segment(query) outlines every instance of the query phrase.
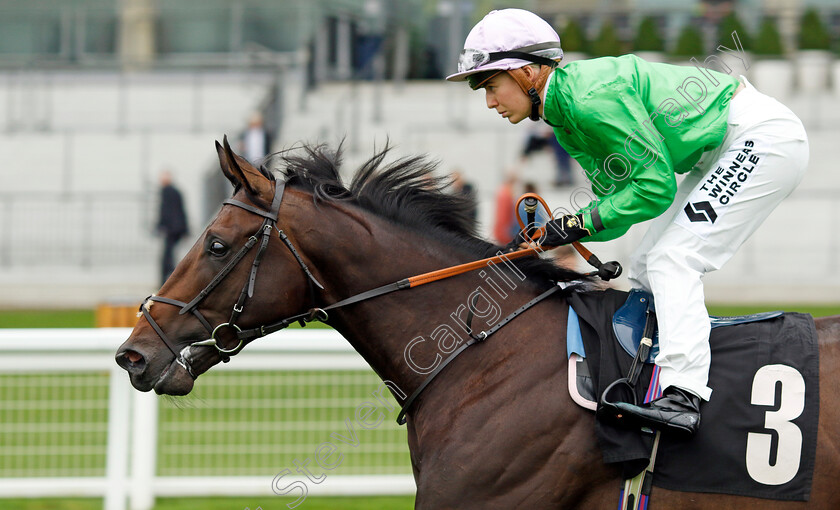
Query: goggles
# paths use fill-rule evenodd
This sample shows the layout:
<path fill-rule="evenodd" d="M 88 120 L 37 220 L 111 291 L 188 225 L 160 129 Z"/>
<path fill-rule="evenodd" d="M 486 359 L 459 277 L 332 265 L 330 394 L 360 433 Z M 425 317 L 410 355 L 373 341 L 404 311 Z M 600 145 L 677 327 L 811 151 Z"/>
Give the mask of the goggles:
<path fill-rule="evenodd" d="M 476 90 L 479 88 L 495 76 L 503 71 L 498 69 L 494 69 L 476 73 L 466 77 L 466 81 L 472 90 Z"/>
<path fill-rule="evenodd" d="M 482 50 L 465 48 L 461 52 L 458 65 L 458 73 L 466 72 L 475 70 L 488 63 L 508 58 L 513 58 L 520 59 L 543 65 L 554 66 L 558 65 L 558 60 L 562 59 L 563 53 L 559 42 L 549 42 L 522 47 L 511 51 L 489 52 Z M 536 53 L 543 52 L 552 55 L 555 59 L 535 54 Z M 543 50 L 552 50 L 546 52 Z"/>

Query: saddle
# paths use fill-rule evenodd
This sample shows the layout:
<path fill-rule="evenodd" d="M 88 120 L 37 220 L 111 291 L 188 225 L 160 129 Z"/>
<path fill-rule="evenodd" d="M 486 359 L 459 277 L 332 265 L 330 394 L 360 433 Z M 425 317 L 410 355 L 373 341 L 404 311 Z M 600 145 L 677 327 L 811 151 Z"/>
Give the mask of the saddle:
<path fill-rule="evenodd" d="M 636 357 L 643 335 L 647 312 L 655 312 L 655 303 L 651 293 L 638 289 L 633 289 L 628 294 L 625 302 L 612 315 L 612 331 L 619 346 L 631 357 Z M 572 399 L 584 408 L 596 410 L 598 399 L 596 394 L 586 356 L 580 329 L 579 319 L 573 307 L 570 307 L 567 328 L 567 356 L 569 360 L 569 388 Z M 712 329 L 728 326 L 757 322 L 777 318 L 784 314 L 783 310 L 736 316 L 709 316 Z M 659 341 L 658 330 L 655 330 L 648 356 L 643 362 L 652 365 L 659 352 Z M 661 395 L 661 387 L 657 393 L 655 386 L 645 396 L 644 402 L 648 402 Z"/>
<path fill-rule="evenodd" d="M 804 501 L 809 498 L 815 453 L 819 406 L 818 355 L 816 331 L 810 314 L 768 312 L 738 317 L 712 317 L 710 386 L 713 390 L 712 398 L 701 406 L 703 422 L 697 434 L 689 440 L 662 436 L 659 443 L 653 485 L 672 490 L 734 494 L 773 499 Z M 569 391 L 576 403 L 593 411 L 597 409 L 600 395 L 611 383 L 627 374 L 642 338 L 646 312 L 655 308 L 651 295 L 642 291 L 621 292 L 610 289 L 604 291 L 580 292 L 569 297 L 570 308 L 567 329 L 567 353 L 569 357 Z M 619 464 L 626 478 L 632 478 L 647 466 L 654 443 L 653 435 L 618 428 L 596 420 L 596 429 L 604 462 Z M 638 402 L 647 402 L 659 396 L 658 370 L 652 362 L 659 350 L 655 334 L 654 341 L 636 387 Z"/>

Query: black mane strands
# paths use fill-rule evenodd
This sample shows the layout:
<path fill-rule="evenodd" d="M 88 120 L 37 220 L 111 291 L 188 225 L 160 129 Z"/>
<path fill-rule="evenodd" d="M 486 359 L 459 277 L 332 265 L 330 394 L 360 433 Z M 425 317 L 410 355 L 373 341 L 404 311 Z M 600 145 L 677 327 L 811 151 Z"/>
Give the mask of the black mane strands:
<path fill-rule="evenodd" d="M 355 172 L 349 186 L 343 183 L 340 175 L 341 149 L 333 150 L 324 145 L 303 145 L 297 148 L 272 155 L 267 160 L 267 164 L 279 157 L 282 164 L 280 170 L 286 177 L 288 186 L 300 187 L 312 192 L 315 201 L 345 201 L 373 214 L 409 228 L 413 231 L 438 240 L 446 245 L 467 253 L 477 259 L 494 255 L 503 248 L 479 238 L 470 212 L 475 206 L 472 200 L 446 191 L 452 182 L 449 177 L 434 176 L 436 163 L 423 155 L 405 157 L 386 163 L 386 157 L 391 150 L 389 146 L 376 153 Z M 560 267 L 547 260 L 532 258 L 511 261 L 533 282 L 542 288 L 548 282 L 588 279 L 576 271 Z M 263 165 L 260 170 L 267 175 L 271 172 Z"/>

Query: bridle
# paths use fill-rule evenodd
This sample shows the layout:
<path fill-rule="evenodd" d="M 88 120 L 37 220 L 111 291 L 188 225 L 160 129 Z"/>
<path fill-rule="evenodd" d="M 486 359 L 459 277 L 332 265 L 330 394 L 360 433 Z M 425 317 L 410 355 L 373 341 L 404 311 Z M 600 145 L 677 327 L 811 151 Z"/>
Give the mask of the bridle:
<path fill-rule="evenodd" d="M 329 318 L 328 311 L 396 291 L 409 289 L 504 261 L 538 254 L 531 247 L 407 278 L 357 294 L 322 308 L 315 307 L 315 286 L 324 291 L 323 286 L 314 276 L 282 229 L 277 228 L 278 215 L 286 184 L 283 180 L 275 180 L 275 191 L 270 210 L 265 210 L 234 199 L 226 199 L 223 204 L 236 206 L 264 218 L 262 225 L 202 290 L 189 302 L 153 295 L 146 298 L 140 308 L 142 314 L 175 357 L 175 361 L 185 369 L 193 379 L 197 377 L 191 368 L 191 347 L 196 346 L 211 346 L 216 348 L 223 362 L 228 362 L 231 356 L 238 354 L 246 344 L 253 340 L 283 329 L 297 321 L 303 325 L 312 321 L 326 322 Z M 274 323 L 244 330 L 236 324 L 248 298 L 252 298 L 258 269 L 274 229 L 296 260 L 307 278 L 309 294 L 313 305 L 308 311 L 291 316 Z M 229 320 L 213 327 L 197 307 L 258 242 L 259 247 L 251 267 L 250 274 L 231 313 Z M 193 342 L 179 351 L 150 314 L 147 302 L 159 302 L 181 307 L 179 315 L 192 313 L 209 333 L 209 339 Z M 466 322 L 469 339 L 464 343 L 432 371 L 413 393 L 405 399 L 396 422 L 404 425 L 406 412 L 423 390 L 449 363 L 469 346 L 483 341 L 528 309 L 560 290 L 559 285 L 555 285 L 516 310 L 487 330 L 475 334 L 471 327 L 473 314 L 471 308 Z M 237 343 L 231 347 L 220 344 L 219 332 L 227 329 L 233 330 Z M 590 264 L 602 265 L 588 250 Z M 598 275 L 605 279 L 603 274 L 596 271 L 585 276 Z M 616 277 L 621 270 L 619 265 L 618 272 L 609 276 Z M 618 263 L 608 262 L 605 266 Z"/>
<path fill-rule="evenodd" d="M 243 331 L 236 323 L 244 309 L 246 301 L 253 296 L 258 269 L 269 242 L 273 230 L 277 231 L 279 236 L 296 260 L 306 276 L 309 287 L 310 297 L 314 305 L 315 296 L 314 285 L 323 290 L 323 286 L 313 275 L 285 233 L 277 227 L 278 213 L 285 189 L 285 181 L 275 180 L 275 191 L 270 210 L 267 211 L 234 199 L 227 199 L 222 203 L 235 206 L 264 218 L 262 225 L 202 290 L 188 303 L 174 299 L 155 295 L 146 298 L 140 308 L 143 315 L 164 343 L 175 356 L 177 362 L 194 378 L 196 377 L 190 365 L 190 347 L 195 346 L 214 346 L 224 362 L 228 362 L 232 356 L 241 351 L 246 342 L 269 333 L 253 334 L 254 330 Z M 198 309 L 198 305 L 217 287 L 251 249 L 259 244 L 249 275 L 227 322 L 212 326 Z M 191 312 L 209 333 L 209 339 L 193 342 L 179 351 L 150 314 L 147 302 L 160 302 L 180 307 L 179 316 Z M 289 319 L 283 327 L 299 320 L 326 320 L 326 316 L 316 312 L 308 312 Z M 237 342 L 233 347 L 221 345 L 219 335 L 226 329 L 234 330 Z M 320 310 L 313 307 L 311 310 Z"/>

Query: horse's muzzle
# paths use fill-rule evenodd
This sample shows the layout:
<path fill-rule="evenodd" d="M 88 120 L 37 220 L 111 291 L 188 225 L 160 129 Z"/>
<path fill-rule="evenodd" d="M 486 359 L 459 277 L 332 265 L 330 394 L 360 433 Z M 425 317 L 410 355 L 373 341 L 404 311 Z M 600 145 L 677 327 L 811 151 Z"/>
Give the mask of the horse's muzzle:
<path fill-rule="evenodd" d="M 153 372 L 162 373 L 164 367 L 158 370 L 151 369 L 151 365 L 156 364 L 151 362 L 151 357 L 142 351 L 140 347 L 134 346 L 129 347 L 125 344 L 122 345 L 115 356 L 116 363 L 128 373 L 133 387 L 138 390 L 146 392 L 151 390 L 155 384 L 158 377 Z"/>
<path fill-rule="evenodd" d="M 141 353 L 132 349 L 125 349 L 117 353 L 115 357 L 116 363 L 130 374 L 135 375 L 142 374 L 146 368 L 146 357 Z"/>

